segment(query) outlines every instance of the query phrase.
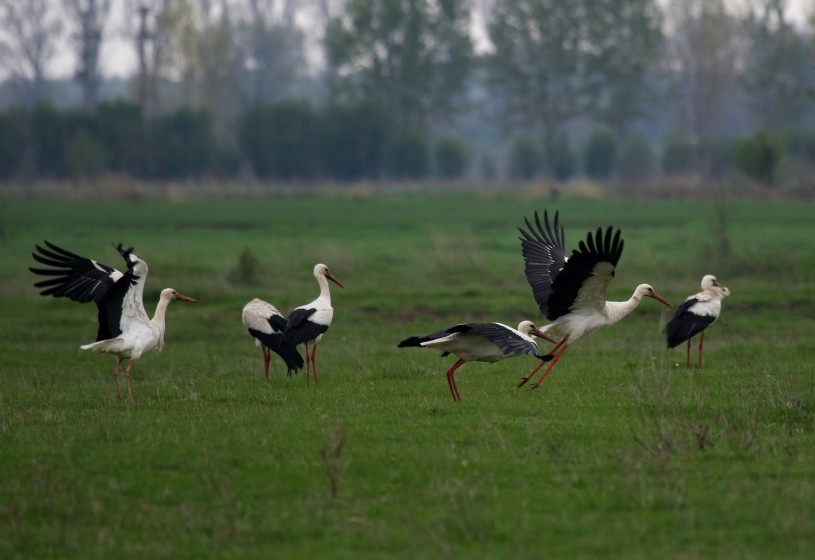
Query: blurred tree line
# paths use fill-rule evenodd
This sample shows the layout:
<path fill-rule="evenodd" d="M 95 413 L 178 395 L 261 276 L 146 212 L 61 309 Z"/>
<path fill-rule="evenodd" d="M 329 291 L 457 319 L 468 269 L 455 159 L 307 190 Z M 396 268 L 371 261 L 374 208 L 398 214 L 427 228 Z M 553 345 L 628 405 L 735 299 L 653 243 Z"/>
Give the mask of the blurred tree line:
<path fill-rule="evenodd" d="M 736 170 L 772 186 L 783 158 L 794 160 L 808 170 L 815 166 L 815 49 L 810 26 L 792 22 L 787 0 L 746 0 L 735 7 L 721 0 L 147 0 L 0 0 L 0 64 L 13 100 L 0 114 L 0 178 L 84 178 L 114 172 L 148 180 L 251 177 L 283 181 L 446 178 L 525 179 L 544 177 L 566 180 L 580 174 L 593 178 L 647 178 L 657 174 L 691 174 L 720 178 Z M 128 37 L 139 60 L 128 100 L 99 100 L 99 51 L 115 32 Z M 46 71 L 61 43 L 74 53 L 81 106 L 56 109 Z M 125 17 L 114 23 L 115 6 Z"/>

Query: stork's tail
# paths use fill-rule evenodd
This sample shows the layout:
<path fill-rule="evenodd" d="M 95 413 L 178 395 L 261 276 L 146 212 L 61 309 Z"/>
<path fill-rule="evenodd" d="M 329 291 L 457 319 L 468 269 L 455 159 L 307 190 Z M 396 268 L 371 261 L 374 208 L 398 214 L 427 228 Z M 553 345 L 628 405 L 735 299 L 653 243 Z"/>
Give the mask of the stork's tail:
<path fill-rule="evenodd" d="M 279 354 L 286 364 L 288 377 L 295 373 L 304 366 L 304 361 L 302 357 L 295 347 L 280 347 Z"/>
<path fill-rule="evenodd" d="M 425 342 L 428 338 L 424 337 L 413 336 L 399 342 L 398 347 L 421 347 L 423 342 Z"/>
<path fill-rule="evenodd" d="M 84 350 L 92 350 L 98 352 L 116 353 L 120 350 L 119 345 L 122 342 L 120 338 L 116 337 L 116 338 L 107 339 L 83 345 L 79 347 Z"/>

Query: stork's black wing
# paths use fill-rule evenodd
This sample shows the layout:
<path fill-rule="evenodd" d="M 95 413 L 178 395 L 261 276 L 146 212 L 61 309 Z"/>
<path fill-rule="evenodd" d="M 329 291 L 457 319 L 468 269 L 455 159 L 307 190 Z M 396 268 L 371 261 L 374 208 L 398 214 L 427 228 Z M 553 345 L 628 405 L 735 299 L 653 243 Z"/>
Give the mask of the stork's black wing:
<path fill-rule="evenodd" d="M 555 213 L 554 226 L 550 223 L 548 213 L 545 209 L 543 225 L 536 210 L 534 218 L 534 225 L 525 217 L 525 222 L 528 229 L 518 228 L 521 234 L 522 255 L 525 261 L 525 275 L 532 289 L 534 297 L 542 313 L 548 316 L 552 286 L 567 260 L 564 244 L 565 240 L 563 227 L 559 223 L 559 212 Z"/>
<path fill-rule="evenodd" d="M 534 225 L 525 219 L 529 231 L 519 228 L 522 235 L 522 253 L 526 262 L 525 273 L 541 312 L 551 321 L 578 307 L 602 308 L 605 303 L 605 291 L 612 278 L 623 249 L 621 230 L 609 226 L 605 232 L 600 227 L 593 235 L 590 231 L 585 242 L 581 241 L 567 260 L 565 256 L 563 228 L 559 228 L 558 213 L 555 214 L 554 229 L 550 226 L 546 210 L 543 226 L 536 211 Z"/>
<path fill-rule="evenodd" d="M 146 275 L 146 265 L 132 252 L 134 248 L 125 249 L 120 242 L 115 247 L 122 257 L 128 268 L 126 273 L 110 287 L 103 297 L 97 300 L 99 328 L 96 341 L 117 337 L 121 334 L 121 321 L 126 299 L 130 290 L 138 289 L 137 281 L 141 277 L 135 273 L 136 264 L 141 263 Z"/>
<path fill-rule="evenodd" d="M 450 332 L 473 332 L 486 338 L 498 346 L 504 356 L 518 356 L 524 354 L 535 356 L 540 358 L 537 345 L 533 342 L 522 337 L 519 332 L 499 323 L 468 323 L 452 328 Z"/>
<path fill-rule="evenodd" d="M 704 330 L 719 318 L 714 315 L 700 315 L 692 312 L 691 308 L 701 301 L 692 296 L 684 302 L 677 310 L 674 316 L 668 323 L 665 328 L 666 341 L 668 348 L 673 348 Z"/>
<path fill-rule="evenodd" d="M 297 308 L 289 314 L 288 319 L 281 341 L 281 347 L 294 347 L 302 343 L 312 341 L 328 330 L 328 326 L 316 323 L 308 319 L 316 312 L 316 308 Z"/>
<path fill-rule="evenodd" d="M 286 319 L 280 315 L 272 315 L 266 318 L 272 329 L 272 333 L 266 333 L 250 328 L 248 329 L 250 334 L 256 338 L 268 348 L 280 356 L 286 364 L 289 376 L 303 367 L 304 361 L 302 357 L 296 349 L 296 345 L 286 346 L 282 345 L 283 333 L 288 323 Z"/>
<path fill-rule="evenodd" d="M 99 327 L 96 341 L 117 337 L 121 333 L 120 322 L 125 295 L 137 278 L 134 274 L 133 268 L 138 259 L 135 255 L 131 258 L 132 248 L 124 249 L 120 243 L 116 248 L 128 265 L 128 271 L 123 273 L 111 267 L 88 258 L 76 255 L 45 240 L 46 248 L 36 245 L 37 252 L 31 254 L 36 261 L 51 268 L 29 268 L 33 273 L 51 278 L 33 284 L 38 288 L 42 288 L 41 296 L 65 297 L 81 303 L 93 301 L 97 304 Z"/>
<path fill-rule="evenodd" d="M 42 289 L 40 293 L 44 296 L 65 297 L 81 303 L 92 301 L 99 301 L 124 274 L 111 267 L 93 260 L 75 254 L 61 248 L 45 240 L 45 247 L 36 245 L 37 252 L 32 253 L 34 260 L 50 268 L 40 268 L 30 267 L 29 270 L 38 275 L 52 277 L 38 282 L 33 285 Z"/>

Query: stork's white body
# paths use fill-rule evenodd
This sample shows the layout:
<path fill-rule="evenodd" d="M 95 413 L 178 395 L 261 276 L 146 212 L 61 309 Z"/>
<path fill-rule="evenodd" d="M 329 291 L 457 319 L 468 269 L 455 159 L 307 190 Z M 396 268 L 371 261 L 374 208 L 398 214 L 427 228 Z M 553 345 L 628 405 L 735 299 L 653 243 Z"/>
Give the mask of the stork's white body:
<path fill-rule="evenodd" d="M 141 302 L 141 297 L 125 299 L 120 326 L 122 333 L 115 338 L 99 341 L 81 346 L 82 349 L 115 355 L 121 359 L 138 360 L 144 353 L 154 350 L 162 351 L 164 343 L 166 310 L 169 304 L 174 298 L 172 289 L 166 289 L 162 292 L 152 320 L 147 314 Z"/>
<path fill-rule="evenodd" d="M 283 317 L 282 313 L 273 305 L 265 301 L 258 298 L 254 298 L 243 307 L 242 314 L 242 322 L 247 331 L 251 329 L 266 334 L 274 334 L 275 331 L 267 318 L 275 316 Z M 263 343 L 257 338 L 254 339 L 256 347 L 262 347 Z"/>

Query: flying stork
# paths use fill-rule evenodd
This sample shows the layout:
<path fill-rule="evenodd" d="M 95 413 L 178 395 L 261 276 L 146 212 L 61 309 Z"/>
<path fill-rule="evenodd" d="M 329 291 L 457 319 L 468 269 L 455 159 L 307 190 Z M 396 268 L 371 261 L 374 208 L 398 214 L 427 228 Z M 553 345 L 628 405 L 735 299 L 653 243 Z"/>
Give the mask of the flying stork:
<path fill-rule="evenodd" d="M 261 346 L 264 359 L 265 379 L 269 376 L 270 353 L 274 352 L 280 356 L 286 364 L 288 376 L 304 366 L 304 360 L 295 347 L 281 348 L 281 340 L 287 321 L 277 308 L 269 303 L 255 297 L 243 307 L 242 314 L 243 324 L 249 334 L 254 338 L 256 346 Z"/>
<path fill-rule="evenodd" d="M 615 230 L 610 225 L 605 232 L 599 227 L 593 235 L 589 232 L 585 242 L 581 241 L 568 259 L 566 255 L 564 229 L 559 223 L 559 213 L 555 212 L 554 225 L 550 224 L 548 213 L 544 211 L 543 225 L 536 210 L 534 225 L 524 218 L 528 231 L 520 227 L 522 251 L 525 262 L 525 274 L 540 310 L 551 323 L 541 328 L 542 332 L 559 340 L 535 369 L 518 383 L 518 388 L 526 384 L 545 362 L 552 361 L 532 388 L 537 388 L 570 345 L 577 340 L 602 328 L 615 324 L 636 309 L 643 297 L 650 297 L 670 307 L 669 303 L 648 284 L 638 284 L 629 300 L 621 302 L 605 301 L 606 288 L 612 279 L 623 248 L 620 229 Z"/>
<path fill-rule="evenodd" d="M 121 393 L 119 385 L 119 366 L 125 359 L 129 359 L 125 374 L 127 382 L 128 400 L 133 401 L 130 385 L 130 375 L 133 364 L 144 353 L 154 349 L 161 350 L 164 342 L 166 309 L 172 300 L 194 303 L 198 302 L 170 288 L 162 290 L 153 319 L 149 318 L 143 306 L 143 292 L 148 270 L 147 263 L 133 253 L 133 248 L 124 249 L 120 243 L 115 247 L 127 264 L 127 272 L 123 273 L 102 263 L 77 255 L 46 241 L 44 247 L 36 245 L 37 252 L 32 254 L 35 260 L 49 268 L 29 268 L 33 273 L 51 278 L 37 282 L 34 286 L 41 289 L 42 296 L 65 297 L 81 303 L 93 301 L 97 304 L 99 325 L 96 342 L 81 346 L 81 348 L 114 355 L 117 360 L 113 373 L 117 384 L 117 397 L 121 401 Z"/>
<path fill-rule="evenodd" d="M 442 355 L 455 354 L 459 359 L 448 369 L 446 376 L 454 401 L 461 401 L 454 377 L 455 371 L 467 361 L 476 361 L 492 363 L 508 358 L 526 354 L 542 359 L 538 352 L 538 347 L 533 337 L 545 337 L 531 321 L 526 320 L 520 323 L 517 330 L 500 323 L 463 323 L 422 336 L 410 337 L 400 342 L 397 347 L 425 347 L 443 351 Z"/>
<path fill-rule="evenodd" d="M 308 385 L 310 369 L 313 369 L 313 374 L 316 386 L 318 382 L 316 356 L 317 344 L 330 326 L 333 318 L 333 311 L 328 281 L 329 279 L 343 289 L 343 284 L 331 273 L 325 264 L 316 264 L 313 270 L 314 275 L 320 288 L 320 294 L 315 300 L 307 304 L 296 308 L 289 314 L 280 344 L 282 349 L 287 352 L 300 344 L 305 344 L 306 350 L 306 380 Z M 313 343 L 313 351 L 309 354 L 309 343 Z"/>
<path fill-rule="evenodd" d="M 730 291 L 726 286 L 722 286 L 714 275 L 705 275 L 701 281 L 701 291 L 696 294 L 689 296 L 677 310 L 674 316 L 666 325 L 665 332 L 668 348 L 673 348 L 687 340 L 687 349 L 686 368 L 690 367 L 691 340 L 695 335 L 700 333 L 698 367 L 702 368 L 702 354 L 705 329 L 714 323 L 719 318 L 723 298 L 729 295 Z"/>

